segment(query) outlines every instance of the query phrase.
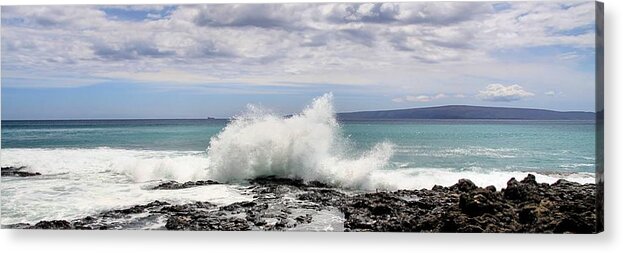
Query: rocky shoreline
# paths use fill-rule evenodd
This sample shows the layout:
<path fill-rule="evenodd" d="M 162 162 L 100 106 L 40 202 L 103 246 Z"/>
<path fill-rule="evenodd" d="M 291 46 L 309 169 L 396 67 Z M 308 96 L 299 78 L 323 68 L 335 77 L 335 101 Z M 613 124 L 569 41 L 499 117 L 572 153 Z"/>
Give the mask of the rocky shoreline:
<path fill-rule="evenodd" d="M 431 189 L 372 192 L 357 192 L 345 191 L 317 182 L 267 177 L 251 180 L 247 189 L 253 200 L 220 206 L 207 202 L 176 204 L 158 201 L 123 209 L 106 211 L 96 215 L 74 220 L 41 221 L 35 224 L 11 224 L 3 228 L 32 229 L 136 229 L 219 231 L 286 231 L 290 230 L 319 231 L 429 232 L 502 233 L 595 233 L 597 220 L 596 211 L 596 186 L 592 184 L 581 184 L 560 180 L 553 184 L 537 183 L 533 174 L 519 181 L 513 178 L 508 181 L 506 188 L 499 190 L 492 186 L 481 188 L 465 178 L 450 187 L 435 186 Z M 219 183 L 214 181 L 183 182 L 165 182 L 149 190 L 174 190 Z"/>
<path fill-rule="evenodd" d="M 1 176 L 5 176 L 22 177 L 26 177 L 37 176 L 41 175 L 41 173 L 35 172 L 22 171 L 27 167 L 23 166 L 20 166 L 22 167 L 1 167 Z"/>

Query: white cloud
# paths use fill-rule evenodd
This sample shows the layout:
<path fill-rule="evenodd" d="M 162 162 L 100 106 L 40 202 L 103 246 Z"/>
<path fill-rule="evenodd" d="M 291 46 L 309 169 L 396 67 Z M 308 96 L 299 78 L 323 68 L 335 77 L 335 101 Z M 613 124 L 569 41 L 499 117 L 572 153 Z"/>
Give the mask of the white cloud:
<path fill-rule="evenodd" d="M 576 52 L 574 51 L 570 52 L 563 53 L 558 55 L 557 58 L 561 60 L 572 60 L 577 58 L 581 56 Z"/>
<path fill-rule="evenodd" d="M 448 97 L 446 94 L 442 93 L 438 93 L 434 95 L 419 95 L 415 96 L 413 95 L 409 95 L 392 99 L 393 102 L 401 103 L 404 102 L 420 102 L 424 103 L 434 101 L 432 100 L 442 99 Z"/>
<path fill-rule="evenodd" d="M 393 98 L 392 101 L 397 103 L 401 103 L 405 101 L 404 100 L 403 98 Z"/>
<path fill-rule="evenodd" d="M 446 98 L 448 96 L 443 93 L 439 93 L 437 94 L 431 98 L 436 99 Z"/>
<path fill-rule="evenodd" d="M 58 28 L 65 29 L 69 28 L 92 29 L 106 22 L 105 13 L 97 8 L 82 6 L 64 6 L 57 5 L 53 6 L 2 6 L 2 20 L 20 20 L 26 26 L 47 29 Z M 2 27 L 5 26 L 3 21 Z"/>
<path fill-rule="evenodd" d="M 566 7 L 558 3 L 510 3 L 508 9 L 496 13 L 490 3 L 418 2 L 363 4 L 350 3 L 294 4 L 264 4 L 184 5 L 173 8 L 160 18 L 154 14 L 141 21 L 126 21 L 108 16 L 102 6 L 6 6 L 2 8 L 2 55 L 3 77 L 22 80 L 29 75 L 43 78 L 61 73 L 78 85 L 102 78 L 116 78 L 142 82 L 156 80 L 185 84 L 226 83 L 230 82 L 271 85 L 285 85 L 289 83 L 312 83 L 348 85 L 378 85 L 415 94 L 453 93 L 458 91 L 434 89 L 445 81 L 458 81 L 475 74 L 473 68 L 482 68 L 478 74 L 504 80 L 516 80 L 496 75 L 524 74 L 526 67 L 510 62 L 498 63 L 494 50 L 534 46 L 563 45 L 574 48 L 590 48 L 594 46 L 594 31 L 570 35 L 563 32 L 594 23 L 593 5 L 585 2 Z M 422 101 L 438 99 L 431 95 L 419 95 L 402 101 Z M 545 72 L 560 71 L 560 66 L 538 66 Z M 478 82 L 474 82 L 458 92 L 470 92 Z M 145 6 L 149 10 L 162 11 L 163 6 Z M 28 85 L 33 82 L 15 82 L 6 85 Z M 580 79 L 566 73 L 558 78 Z M 515 69 L 513 73 L 502 73 L 507 69 Z M 412 85 L 414 79 L 422 84 Z"/>
<path fill-rule="evenodd" d="M 418 96 L 406 96 L 406 100 L 408 101 L 415 102 L 430 102 L 433 98 L 429 96 L 425 95 L 420 95 Z"/>
<path fill-rule="evenodd" d="M 534 96 L 534 94 L 530 92 L 526 91 L 519 85 L 510 85 L 506 86 L 502 84 L 490 84 L 483 90 L 479 91 L 478 98 L 485 101 L 500 102 L 508 102 L 520 100 L 526 97 Z"/>
<path fill-rule="evenodd" d="M 550 91 L 544 92 L 544 95 L 552 97 L 558 96 L 562 96 L 563 94 L 563 92 L 557 91 L 552 91 L 554 90 Z"/>

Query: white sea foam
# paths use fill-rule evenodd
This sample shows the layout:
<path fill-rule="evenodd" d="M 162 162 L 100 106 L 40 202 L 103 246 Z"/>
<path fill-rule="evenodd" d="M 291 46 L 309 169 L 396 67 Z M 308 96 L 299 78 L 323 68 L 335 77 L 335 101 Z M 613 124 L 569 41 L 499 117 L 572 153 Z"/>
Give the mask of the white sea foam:
<path fill-rule="evenodd" d="M 515 158 L 520 151 L 521 150 L 506 148 L 491 148 L 472 146 L 468 146 L 460 148 L 432 149 L 426 146 L 416 146 L 408 145 L 406 146 L 396 146 L 394 150 L 398 153 L 403 153 L 414 156 L 446 158 L 451 158 L 469 156 L 491 158 Z"/>
<path fill-rule="evenodd" d="M 435 185 L 450 186 L 458 182 L 459 179 L 466 178 L 471 180 L 477 185 L 483 187 L 490 185 L 494 185 L 497 189 L 505 188 L 508 180 L 513 177 L 519 180 L 523 179 L 530 173 L 535 175 L 537 182 L 550 184 L 555 182 L 560 179 L 565 179 L 570 181 L 584 184 L 589 183 L 595 183 L 595 178 L 593 173 L 553 173 L 533 172 L 513 171 L 497 170 L 493 169 L 489 170 L 484 170 L 478 169 L 457 171 L 453 169 L 433 168 L 403 168 L 392 170 L 378 170 L 371 174 L 370 179 L 373 188 L 393 190 L 398 189 L 420 189 L 424 188 L 429 189 Z"/>
<path fill-rule="evenodd" d="M 209 176 L 219 181 L 232 182 L 242 181 L 251 178 L 270 175 L 308 180 L 316 180 L 335 185 L 352 188 L 369 187 L 370 173 L 386 166 L 393 153 L 390 143 L 379 143 L 371 150 L 353 158 L 346 154 L 346 143 L 339 133 L 339 125 L 335 118 L 330 93 L 314 100 L 312 104 L 300 114 L 285 118 L 256 110 L 252 110 L 248 113 L 236 119 L 229 124 L 216 136 L 212 138 L 208 150 L 209 161 Z"/>
<path fill-rule="evenodd" d="M 205 166 L 207 158 L 204 152 L 145 151 L 99 148 L 97 149 L 1 149 L 1 166 L 27 166 L 26 170 L 40 172 L 42 176 L 23 178 L 3 177 L 1 186 L 2 210 L 2 224 L 9 224 L 21 222 L 33 223 L 42 220 L 81 218 L 102 211 L 147 203 L 154 200 L 167 201 L 173 203 L 185 203 L 195 201 L 207 201 L 221 205 L 252 199 L 237 185 L 214 185 L 171 191 L 153 191 L 144 189 L 158 183 L 149 180 L 174 180 L 185 181 L 205 178 Z"/>
<path fill-rule="evenodd" d="M 191 152 L 132 150 L 100 148 L 96 149 L 1 149 L 1 166 L 28 166 L 27 170 L 41 172 L 43 176 L 27 178 L 2 178 L 2 225 L 20 222 L 35 222 L 41 220 L 78 218 L 94 214 L 100 211 L 140 204 L 155 200 L 161 200 L 179 203 L 194 201 L 208 201 L 218 204 L 225 204 L 251 199 L 236 185 L 215 185 L 172 191 L 149 191 L 144 188 L 158 183 L 150 180 L 171 180 L 184 181 L 210 178 L 206 165 L 209 159 L 205 152 Z M 363 154 L 362 159 L 346 160 L 330 159 L 332 167 L 320 167 L 329 170 L 306 174 L 282 174 L 278 176 L 295 175 L 314 175 L 308 179 L 326 180 L 349 187 L 368 190 L 379 189 L 413 189 L 430 188 L 435 185 L 450 186 L 462 178 L 468 178 L 480 186 L 494 185 L 500 190 L 512 176 L 522 180 L 529 172 L 480 169 L 474 168 L 460 171 L 452 169 L 403 167 L 394 169 L 370 169 L 370 163 L 377 163 L 383 159 Z M 561 178 L 580 183 L 595 183 L 595 176 L 591 173 L 553 173 L 531 172 L 536 175 L 537 181 L 541 182 L 552 183 Z M 274 172 L 263 167 L 263 173 Z M 356 171 L 360 168 L 364 168 L 362 174 Z M 343 172 L 339 172 L 340 168 L 346 168 Z M 298 171 L 289 173 L 303 173 Z"/>
<path fill-rule="evenodd" d="M 57 174 L 61 173 L 82 174 L 90 174 L 104 172 L 111 172 L 125 175 L 134 182 L 144 182 L 154 180 L 173 180 L 184 181 L 206 179 L 206 169 L 208 165 L 208 159 L 205 152 L 187 151 L 156 151 L 103 148 L 83 149 L 62 149 L 2 149 L 2 166 L 27 166 L 26 170 L 35 171 L 44 174 Z"/>

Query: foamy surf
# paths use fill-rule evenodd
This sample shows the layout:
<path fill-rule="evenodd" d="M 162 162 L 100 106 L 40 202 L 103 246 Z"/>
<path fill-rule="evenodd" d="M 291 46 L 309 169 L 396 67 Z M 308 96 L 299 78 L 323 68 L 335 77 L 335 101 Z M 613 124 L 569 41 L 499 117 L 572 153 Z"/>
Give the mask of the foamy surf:
<path fill-rule="evenodd" d="M 28 171 L 39 172 L 45 175 L 64 175 L 69 178 L 78 178 L 91 175 L 110 175 L 110 181 L 102 179 L 101 183 L 112 183 L 119 182 L 140 184 L 155 181 L 162 181 L 173 180 L 182 182 L 211 179 L 216 180 L 208 171 L 209 156 L 205 152 L 187 151 L 167 151 L 133 150 L 105 148 L 94 149 L 1 149 L 1 167 L 11 166 L 15 167 L 26 166 Z M 578 172 L 567 172 L 517 171 L 492 168 L 473 168 L 458 170 L 450 168 L 432 168 L 408 167 L 404 165 L 394 169 L 378 169 L 369 171 L 365 179 L 367 188 L 358 188 L 373 190 L 377 188 L 384 189 L 413 189 L 430 188 L 435 185 L 450 186 L 462 178 L 467 178 L 482 186 L 493 185 L 499 188 L 505 187 L 506 181 L 512 177 L 519 179 L 525 177 L 528 173 L 535 174 L 539 182 L 554 183 L 558 178 L 580 183 L 595 183 L 594 173 Z M 349 160 L 341 166 L 352 166 L 350 170 L 346 170 L 342 174 L 347 174 L 354 170 L 367 160 L 359 159 L 355 163 Z M 379 160 L 375 157 L 371 157 L 372 162 Z M 321 179 L 315 176 L 313 180 Z M 25 180 L 36 180 L 27 178 Z"/>
<path fill-rule="evenodd" d="M 240 185 L 236 183 L 198 187 L 172 191 L 151 191 L 145 189 L 162 181 L 175 180 L 181 182 L 208 179 L 212 179 L 208 172 L 209 156 L 203 152 L 157 151 L 99 148 L 95 149 L 1 149 L 1 166 L 27 166 L 26 170 L 41 172 L 42 176 L 23 178 L 2 178 L 2 224 L 7 224 L 45 220 L 79 218 L 106 210 L 147 203 L 156 200 L 178 203 L 197 201 L 207 201 L 221 205 L 250 199 L 251 195 L 246 195 Z M 494 185 L 499 189 L 506 187 L 506 182 L 512 177 L 522 179 L 529 173 L 535 174 L 538 182 L 552 183 L 559 179 L 582 183 L 595 183 L 595 177 L 590 173 L 563 173 L 557 174 L 537 172 L 508 171 L 492 169 L 462 170 L 427 168 L 372 169 L 356 175 L 358 169 L 369 165 L 367 159 L 373 163 L 379 161 L 378 157 L 362 155 L 366 159 L 346 160 L 332 160 L 333 170 L 318 171 L 307 179 L 317 179 L 347 188 L 362 190 L 384 189 L 385 190 L 430 188 L 435 185 L 450 186 L 462 178 L 467 178 L 480 186 Z M 278 176 L 293 176 L 297 174 L 282 174 Z M 339 173 L 339 168 L 348 168 Z M 263 170 L 266 176 L 270 170 Z"/>
<path fill-rule="evenodd" d="M 161 151 L 118 149 L 113 148 L 71 149 L 62 148 L 54 149 L 18 149 L 2 149 L 2 167 L 10 166 L 15 167 L 27 166 L 26 170 L 36 171 L 45 175 L 54 174 L 81 174 L 79 175 L 102 173 L 109 173 L 123 175 L 128 181 L 139 183 L 157 180 L 169 180 L 188 181 L 205 179 L 208 160 L 205 152 L 187 151 Z"/>
<path fill-rule="evenodd" d="M 386 142 L 378 143 L 374 148 L 355 157 L 349 157 L 346 151 L 348 148 L 347 141 L 341 136 L 340 127 L 336 119 L 332 104 L 332 94 L 326 94 L 316 99 L 301 113 L 286 118 L 259 110 L 252 109 L 247 113 L 237 117 L 216 136 L 211 139 L 208 150 L 209 164 L 208 175 L 217 181 L 238 182 L 261 176 L 273 176 L 291 178 L 299 178 L 309 181 L 315 180 L 334 185 L 349 188 L 371 188 L 370 178 L 371 172 L 384 168 L 393 154 L 392 145 Z"/>
<path fill-rule="evenodd" d="M 535 175 L 537 182 L 551 184 L 561 179 L 584 184 L 591 183 L 595 183 L 595 177 L 593 173 L 548 173 L 532 171 L 508 171 L 496 169 L 480 170 L 464 170 L 458 171 L 453 169 L 433 168 L 403 168 L 392 170 L 381 170 L 373 172 L 370 176 L 370 181 L 373 182 L 372 188 L 377 189 L 393 190 L 404 189 L 431 189 L 434 185 L 450 186 L 458 182 L 459 179 L 469 179 L 477 185 L 483 187 L 492 185 L 499 189 L 505 188 L 508 180 L 513 177 L 519 180 L 523 179 L 529 174 Z"/>

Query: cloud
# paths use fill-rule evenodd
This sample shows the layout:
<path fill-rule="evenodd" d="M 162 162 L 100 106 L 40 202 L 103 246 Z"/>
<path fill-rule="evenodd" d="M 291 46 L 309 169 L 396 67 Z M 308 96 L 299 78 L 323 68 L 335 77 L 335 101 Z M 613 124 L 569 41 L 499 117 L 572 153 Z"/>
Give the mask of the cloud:
<path fill-rule="evenodd" d="M 432 99 L 432 97 L 425 95 L 420 95 L 418 96 L 406 96 L 406 100 L 408 101 L 415 102 L 430 102 Z"/>
<path fill-rule="evenodd" d="M 442 93 L 438 93 L 434 95 L 416 95 L 418 96 L 409 95 L 392 99 L 393 102 L 401 103 L 404 102 L 420 102 L 424 103 L 434 101 L 432 100 L 442 99 L 448 97 L 446 94 Z"/>
<path fill-rule="evenodd" d="M 558 55 L 557 58 L 561 60 L 572 60 L 577 58 L 581 56 L 576 52 L 572 51 L 574 52 L 569 52 L 563 53 Z"/>
<path fill-rule="evenodd" d="M 401 103 L 404 102 L 404 99 L 399 97 L 400 98 L 393 98 L 392 101 L 397 103 Z"/>
<path fill-rule="evenodd" d="M 31 76 L 42 78 L 58 75 L 75 80 L 99 79 L 102 73 L 114 73 L 116 77 L 131 81 L 141 81 L 148 75 L 161 71 L 186 77 L 185 85 L 193 81 L 202 86 L 206 80 L 224 83 L 280 84 L 289 83 L 335 83 L 353 86 L 384 86 L 390 95 L 398 91 L 432 98 L 435 91 L 470 93 L 486 80 L 519 80 L 505 75 L 531 73 L 533 69 L 558 73 L 555 78 L 583 81 L 572 65 L 591 52 L 595 39 L 593 30 L 579 29 L 594 24 L 594 3 L 572 4 L 511 2 L 501 9 L 489 2 L 415 2 L 398 3 L 221 4 L 166 6 L 6 6 L 2 7 L 2 62 L 3 78 L 14 77 L 11 86 L 28 86 L 35 82 L 24 80 Z M 524 66 L 523 58 L 498 60 L 497 51 L 543 46 L 565 46 L 564 52 L 577 53 L 560 56 L 569 67 L 564 69 L 559 65 Z M 467 79 L 471 80 L 464 89 L 457 91 L 436 88 L 444 83 L 455 83 Z M 128 18 L 117 18 L 120 9 Z M 554 80 L 549 83 L 571 83 L 564 80 Z M 423 85 L 412 86 L 413 79 Z M 480 76 L 483 80 L 474 80 L 473 76 Z"/>
<path fill-rule="evenodd" d="M 88 8 L 77 6 L 63 6 L 57 5 L 55 6 L 3 6 L 1 10 L 2 12 L 2 27 L 6 21 L 14 25 L 47 28 L 45 29 L 71 27 L 85 29 L 92 28 L 106 21 L 106 15 L 104 11 L 94 8 Z"/>
<path fill-rule="evenodd" d="M 550 91 L 544 92 L 544 95 L 552 97 L 563 96 L 563 92 L 557 91 L 552 91 L 554 90 Z"/>
<path fill-rule="evenodd" d="M 300 23 L 302 13 L 310 6 L 305 4 L 216 4 L 212 5 L 200 5 L 184 6 L 184 9 L 192 11 L 191 18 L 194 23 L 199 26 L 228 27 L 248 27 L 271 28 L 295 28 Z"/>
<path fill-rule="evenodd" d="M 155 44 L 144 41 L 132 41 L 120 45 L 100 44 L 99 43 L 94 45 L 93 49 L 95 56 L 105 59 L 110 60 L 125 60 L 136 59 L 141 57 L 145 57 L 160 58 L 174 55 L 176 53 L 173 51 L 159 49 Z"/>
<path fill-rule="evenodd" d="M 458 23 L 472 19 L 476 16 L 490 13 L 494 10 L 491 5 L 484 3 L 462 3 L 456 2 L 428 3 L 424 2 L 416 3 L 364 3 L 342 4 L 332 6 L 328 8 L 322 8 L 326 11 L 321 11 L 321 18 L 334 23 L 382 23 L 405 24 L 411 24 L 446 25 Z"/>
<path fill-rule="evenodd" d="M 508 102 L 517 101 L 527 97 L 535 96 L 530 92 L 525 91 L 522 86 L 516 85 L 510 85 L 506 86 L 502 84 L 490 84 L 483 90 L 479 91 L 478 98 L 485 101 L 498 102 Z"/>

